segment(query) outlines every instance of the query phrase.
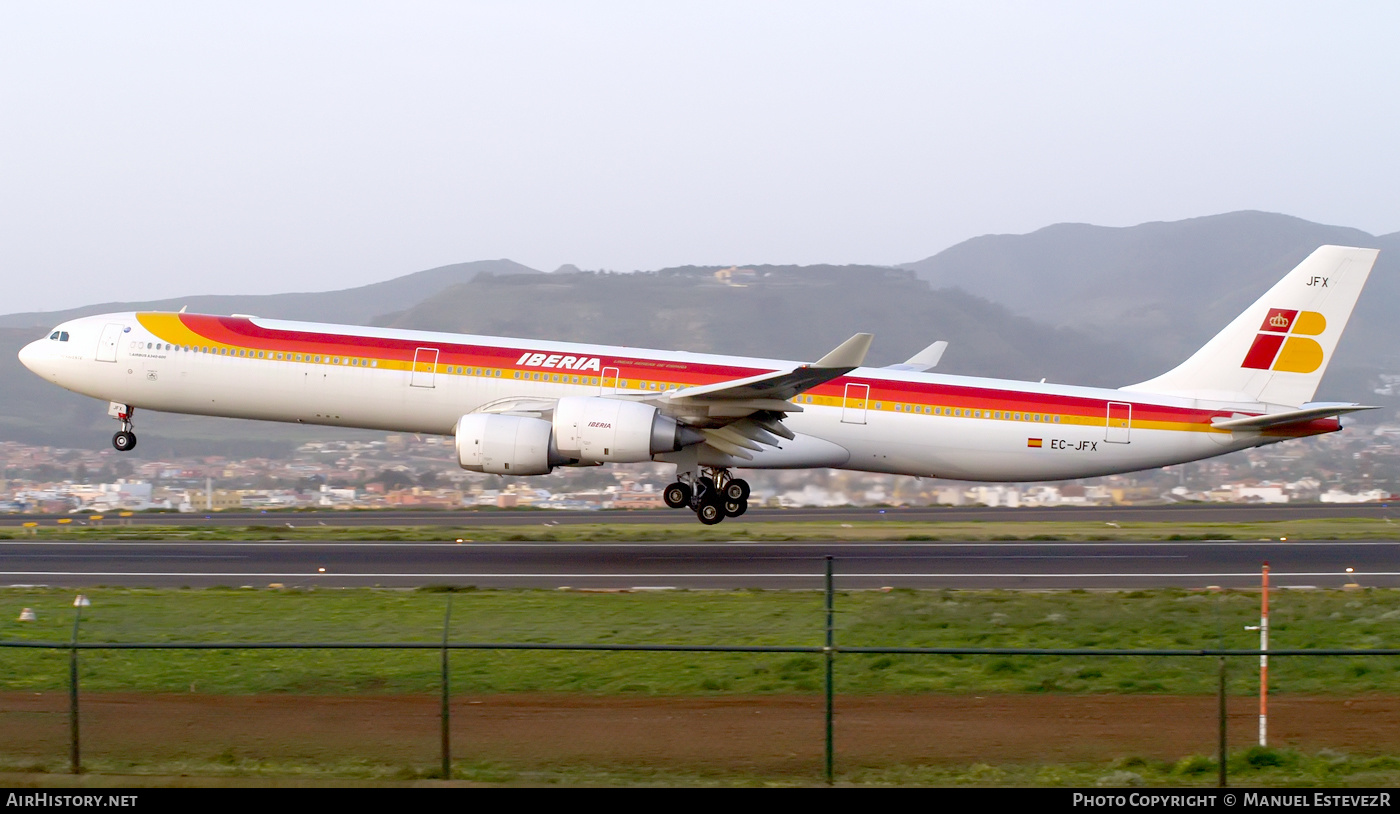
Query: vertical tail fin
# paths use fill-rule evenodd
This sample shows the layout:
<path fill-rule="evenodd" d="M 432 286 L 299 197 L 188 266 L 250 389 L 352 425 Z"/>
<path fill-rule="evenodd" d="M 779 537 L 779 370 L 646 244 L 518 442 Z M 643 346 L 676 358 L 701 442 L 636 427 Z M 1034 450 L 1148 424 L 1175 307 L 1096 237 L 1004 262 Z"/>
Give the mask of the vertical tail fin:
<path fill-rule="evenodd" d="M 1184 363 L 1159 377 L 1121 389 L 1227 401 L 1247 401 L 1300 406 L 1312 399 L 1376 259 L 1379 250 L 1322 245 Z"/>

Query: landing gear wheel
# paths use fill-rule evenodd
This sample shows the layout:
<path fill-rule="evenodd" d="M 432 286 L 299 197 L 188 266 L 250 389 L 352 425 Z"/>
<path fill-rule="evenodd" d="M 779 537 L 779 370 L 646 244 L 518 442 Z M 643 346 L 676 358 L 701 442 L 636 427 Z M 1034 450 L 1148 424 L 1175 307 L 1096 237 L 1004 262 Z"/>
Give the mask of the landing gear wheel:
<path fill-rule="evenodd" d="M 676 509 L 685 504 L 694 511 L 701 522 L 706 525 L 714 525 L 722 522 L 725 517 L 736 517 L 746 513 L 750 489 L 747 482 L 732 477 L 729 470 L 723 467 L 685 466 L 678 464 L 676 481 L 667 486 L 662 494 L 665 504 Z"/>
<path fill-rule="evenodd" d="M 113 447 L 120 452 L 128 452 L 136 446 L 137 440 L 133 430 L 132 417 L 136 409 L 128 405 L 112 402 L 108 408 L 108 414 L 119 421 L 119 430 L 112 438 Z"/>
<path fill-rule="evenodd" d="M 726 515 L 726 511 L 721 505 L 710 502 L 706 502 L 701 504 L 696 511 L 698 519 L 704 524 L 709 525 L 714 525 L 720 523 Z"/>
<path fill-rule="evenodd" d="M 691 498 L 691 488 L 687 485 L 679 482 L 675 482 L 666 487 L 663 493 L 663 499 L 665 503 L 669 508 L 676 509 L 689 506 Z"/>

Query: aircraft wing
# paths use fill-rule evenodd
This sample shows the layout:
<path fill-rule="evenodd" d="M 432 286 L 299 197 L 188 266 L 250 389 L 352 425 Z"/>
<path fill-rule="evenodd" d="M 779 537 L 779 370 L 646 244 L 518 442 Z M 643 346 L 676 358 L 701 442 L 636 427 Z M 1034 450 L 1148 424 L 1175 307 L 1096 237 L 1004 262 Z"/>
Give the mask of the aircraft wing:
<path fill-rule="evenodd" d="M 653 404 L 680 423 L 700 431 L 705 437 L 704 444 L 736 459 L 749 460 L 766 446 L 779 447 L 783 439 L 794 440 L 795 434 L 780 422 L 786 413 L 803 411 L 801 407 L 790 400 L 802 392 L 844 375 L 862 364 L 873 338 L 870 333 L 858 333 L 814 363 L 768 373 L 656 394 L 630 394 L 614 396 Z M 476 412 L 547 418 L 553 411 L 557 400 L 527 397 L 506 397 L 482 406 Z"/>
<path fill-rule="evenodd" d="M 752 460 L 752 451 L 761 451 L 765 445 L 779 447 L 783 438 L 791 440 L 796 436 L 780 422 L 787 412 L 801 412 L 802 408 L 789 400 L 803 392 L 844 375 L 862 364 L 873 338 L 870 333 L 858 333 L 814 363 L 744 378 L 686 388 L 649 400 L 682 423 L 700 430 L 705 436 L 705 444 L 736 459 Z"/>
<path fill-rule="evenodd" d="M 772 399 L 786 400 L 818 385 L 839 377 L 861 365 L 873 339 L 873 334 L 858 333 L 813 364 L 740 379 L 681 389 L 669 395 L 672 400 L 695 399 L 718 400 Z"/>
<path fill-rule="evenodd" d="M 1217 419 L 1211 423 L 1214 428 L 1234 431 L 1262 430 L 1304 423 L 1321 418 L 1337 417 L 1347 413 L 1374 409 L 1378 407 L 1353 404 L 1330 403 L 1307 406 L 1296 410 L 1256 416 L 1246 416 Z"/>

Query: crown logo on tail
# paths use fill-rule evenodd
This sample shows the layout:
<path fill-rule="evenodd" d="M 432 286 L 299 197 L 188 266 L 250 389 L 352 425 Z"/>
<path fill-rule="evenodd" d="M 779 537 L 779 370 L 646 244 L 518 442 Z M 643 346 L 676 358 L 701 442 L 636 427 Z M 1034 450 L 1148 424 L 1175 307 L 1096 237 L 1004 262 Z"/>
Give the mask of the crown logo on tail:
<path fill-rule="evenodd" d="M 1274 308 L 1269 311 L 1241 365 L 1250 369 L 1302 373 L 1315 372 L 1322 364 L 1324 353 L 1320 343 L 1306 337 L 1320 335 L 1326 328 L 1326 319 L 1321 313 Z"/>

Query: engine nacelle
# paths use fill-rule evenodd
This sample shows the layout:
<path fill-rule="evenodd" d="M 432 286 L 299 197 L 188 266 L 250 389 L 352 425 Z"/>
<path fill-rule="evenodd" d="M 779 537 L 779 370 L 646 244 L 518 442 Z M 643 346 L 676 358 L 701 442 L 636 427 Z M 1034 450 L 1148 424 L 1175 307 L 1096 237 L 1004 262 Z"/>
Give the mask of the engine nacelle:
<path fill-rule="evenodd" d="M 552 423 L 538 418 L 490 413 L 475 413 L 461 416 L 455 428 L 455 443 L 460 467 L 471 471 L 507 475 L 545 475 L 558 465 L 647 462 L 654 454 L 670 452 L 705 439 L 699 431 L 681 425 L 649 405 L 615 399 L 568 397 L 557 400 Z"/>
<path fill-rule="evenodd" d="M 455 431 L 455 444 L 460 467 L 467 470 L 493 474 L 512 475 L 537 475 L 548 474 L 554 466 L 566 462 L 552 451 L 552 424 L 544 420 L 526 417 L 494 414 L 468 414 L 459 419 Z"/>
<path fill-rule="evenodd" d="M 589 397 L 566 397 L 558 400 L 553 417 L 554 441 L 558 455 L 584 463 L 630 463 L 651 461 L 653 454 L 675 451 L 688 444 L 703 440 L 703 435 L 692 429 L 680 426 L 675 420 L 660 414 L 656 407 L 632 401 Z"/>

